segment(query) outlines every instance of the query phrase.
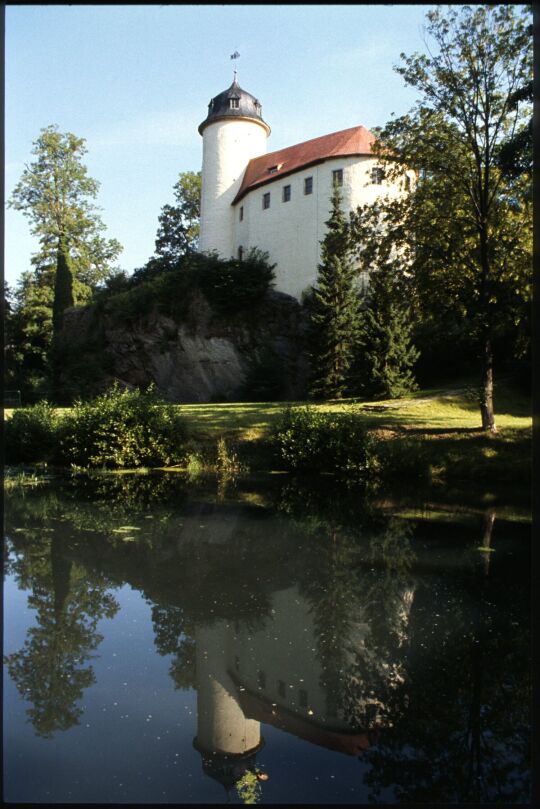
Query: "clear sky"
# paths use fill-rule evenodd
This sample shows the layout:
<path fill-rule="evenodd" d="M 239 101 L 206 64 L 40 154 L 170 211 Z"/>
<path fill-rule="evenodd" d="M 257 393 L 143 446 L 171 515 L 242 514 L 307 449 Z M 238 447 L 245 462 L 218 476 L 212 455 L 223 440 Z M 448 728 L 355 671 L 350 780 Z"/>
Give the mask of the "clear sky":
<path fill-rule="evenodd" d="M 423 28 L 428 5 L 322 5 L 23 5 L 6 7 L 6 199 L 31 157 L 32 144 L 42 128 L 52 124 L 86 139 L 88 173 L 101 184 L 97 201 L 109 237 L 116 237 L 124 247 L 119 263 L 128 273 L 143 265 L 153 253 L 158 216 L 163 205 L 173 202 L 172 188 L 180 172 L 201 169 L 202 140 L 196 128 L 206 116 L 209 99 L 228 87 L 233 77 L 232 52 L 241 53 L 237 63 L 239 84 L 261 101 L 263 116 L 272 129 L 267 151 L 273 151 L 321 135 L 360 124 L 370 128 L 412 108 L 416 94 L 392 68 L 400 62 L 400 52 L 424 51 Z M 37 245 L 29 234 L 29 224 L 21 213 L 7 209 L 5 278 L 11 286 L 26 268 Z"/>

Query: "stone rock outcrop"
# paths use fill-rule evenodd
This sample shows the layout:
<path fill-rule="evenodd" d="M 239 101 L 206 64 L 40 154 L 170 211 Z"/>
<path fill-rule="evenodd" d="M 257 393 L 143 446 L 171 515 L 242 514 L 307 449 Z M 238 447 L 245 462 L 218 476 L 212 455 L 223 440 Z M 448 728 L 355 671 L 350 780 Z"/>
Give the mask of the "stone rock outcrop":
<path fill-rule="evenodd" d="M 253 311 L 228 317 L 215 317 L 203 296 L 193 297 L 182 323 L 153 309 L 143 316 L 121 318 L 107 307 L 88 306 L 66 310 L 61 338 L 63 344 L 78 354 L 79 368 L 86 351 L 89 359 L 98 344 L 101 372 L 86 392 L 98 393 L 117 381 L 123 386 L 147 388 L 153 382 L 162 396 L 173 402 L 196 403 L 250 399 L 246 386 L 251 370 L 269 351 L 280 367 L 284 378 L 283 398 L 292 399 L 302 395 L 307 371 L 307 364 L 304 348 L 305 323 L 301 306 L 295 299 L 283 293 L 270 292 Z M 96 358 L 95 353 L 92 359 L 95 368 Z"/>

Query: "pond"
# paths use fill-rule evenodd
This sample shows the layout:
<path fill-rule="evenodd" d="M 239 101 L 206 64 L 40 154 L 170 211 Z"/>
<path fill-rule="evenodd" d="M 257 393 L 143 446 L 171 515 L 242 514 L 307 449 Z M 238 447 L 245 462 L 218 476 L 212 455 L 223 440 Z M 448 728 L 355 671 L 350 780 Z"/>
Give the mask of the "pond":
<path fill-rule="evenodd" d="M 177 475 L 145 476 L 81 475 L 7 491 L 4 597 L 4 800 L 27 803 L 407 803 L 526 803 L 530 801 L 530 522 L 527 510 L 486 495 L 456 499 L 414 493 L 400 498 L 300 484 L 284 476 L 226 484 L 189 485 Z"/>

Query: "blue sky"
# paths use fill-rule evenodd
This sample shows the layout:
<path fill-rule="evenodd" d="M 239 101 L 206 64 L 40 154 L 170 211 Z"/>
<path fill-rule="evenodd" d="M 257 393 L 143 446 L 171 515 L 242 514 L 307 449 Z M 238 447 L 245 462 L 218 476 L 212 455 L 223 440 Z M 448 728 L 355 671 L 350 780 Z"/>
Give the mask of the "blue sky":
<path fill-rule="evenodd" d="M 172 188 L 180 172 L 200 170 L 203 145 L 197 126 L 206 117 L 208 101 L 231 84 L 233 73 L 232 53 L 238 50 L 238 82 L 262 102 L 263 116 L 272 129 L 268 152 L 360 123 L 371 128 L 407 111 L 415 103 L 415 94 L 393 69 L 401 54 L 424 50 L 423 27 L 429 5 L 109 5 L 98 6 L 24 5 L 6 7 L 6 198 L 20 177 L 41 128 L 54 124 L 87 140 L 85 161 L 91 176 L 102 184 L 97 201 L 109 237 L 116 237 L 125 247 L 118 264 L 128 272 L 143 265 L 153 253 L 159 212 L 164 204 L 173 202 Z M 29 232 L 29 224 L 21 213 L 7 209 L 5 278 L 11 286 L 29 265 L 36 245 Z"/>

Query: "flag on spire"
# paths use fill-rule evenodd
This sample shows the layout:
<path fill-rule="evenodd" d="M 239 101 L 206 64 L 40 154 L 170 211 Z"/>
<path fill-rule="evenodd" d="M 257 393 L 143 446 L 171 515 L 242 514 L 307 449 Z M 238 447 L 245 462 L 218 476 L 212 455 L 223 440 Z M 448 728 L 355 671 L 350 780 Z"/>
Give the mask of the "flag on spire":
<path fill-rule="evenodd" d="M 230 58 L 234 60 L 240 57 L 240 55 L 236 50 L 231 56 Z"/>

